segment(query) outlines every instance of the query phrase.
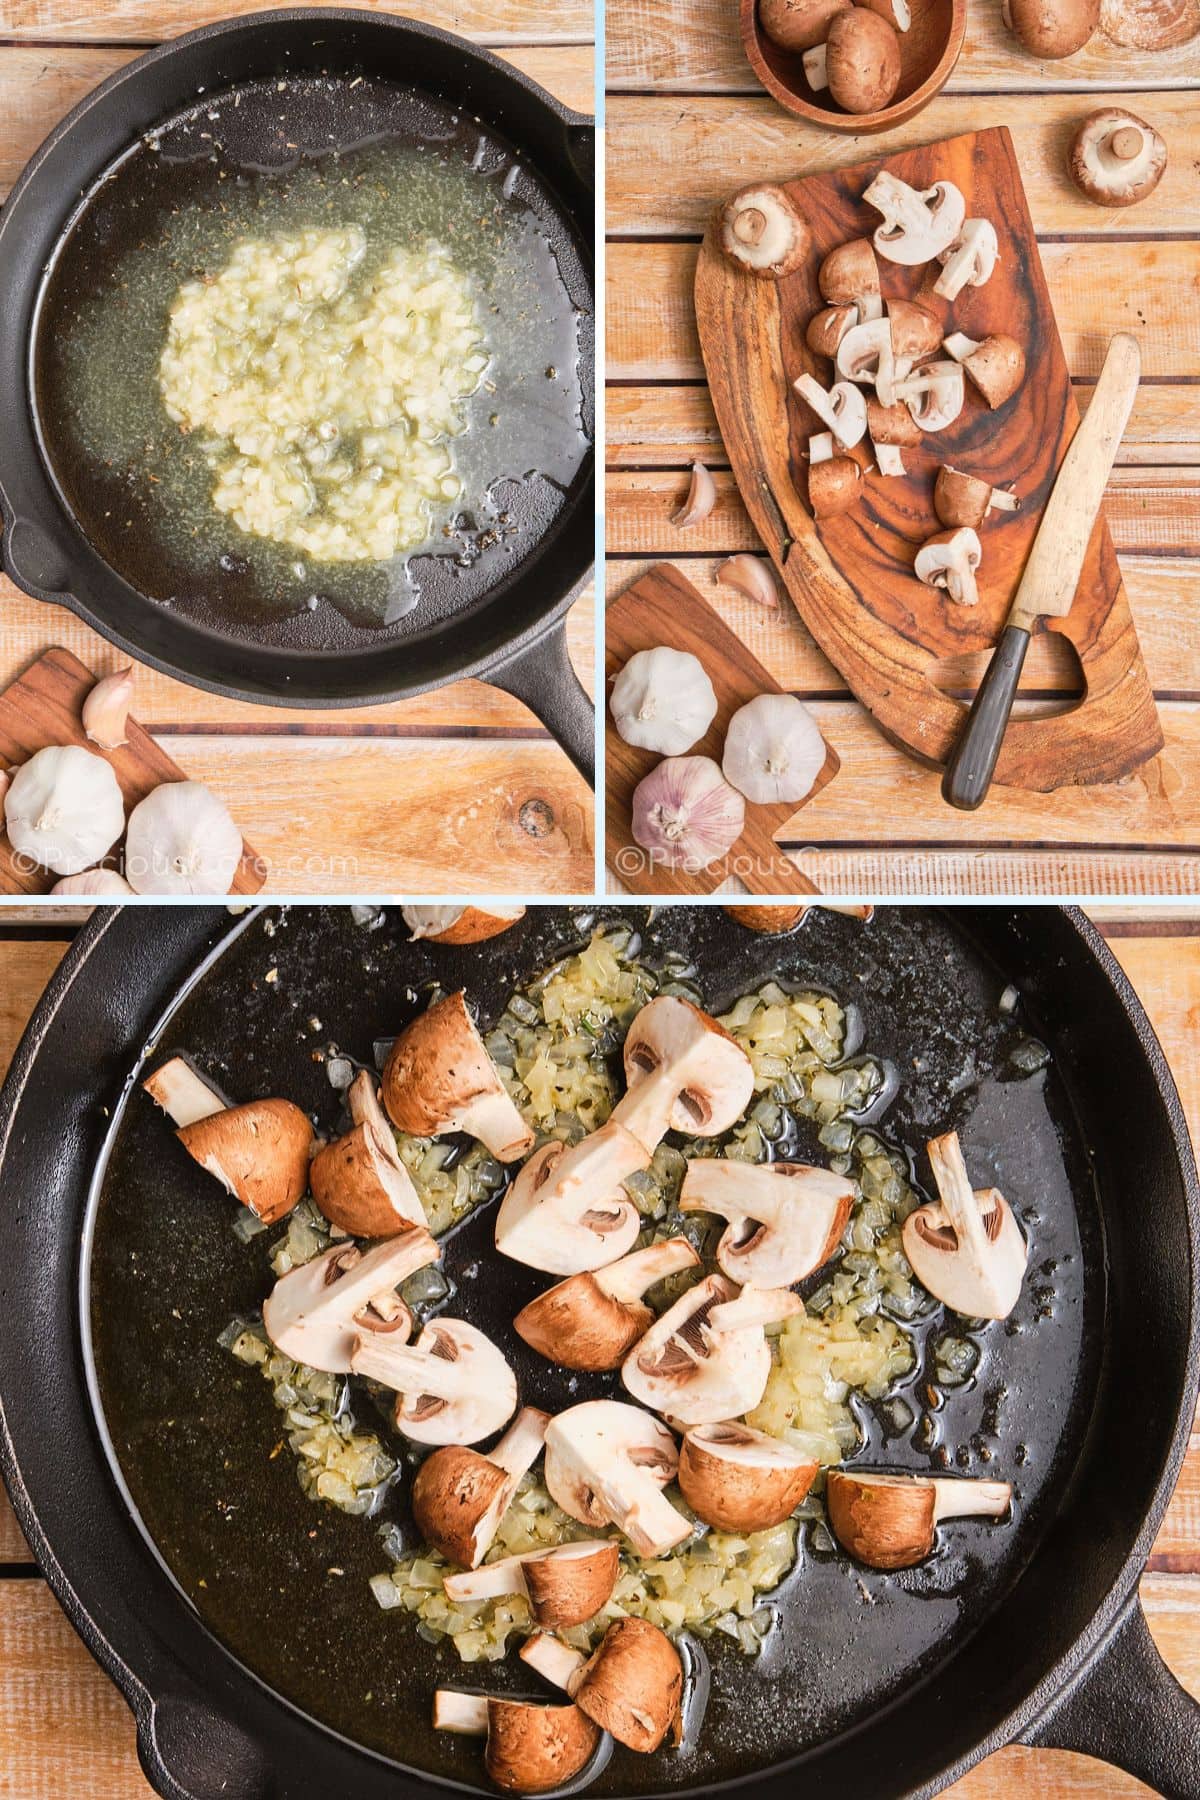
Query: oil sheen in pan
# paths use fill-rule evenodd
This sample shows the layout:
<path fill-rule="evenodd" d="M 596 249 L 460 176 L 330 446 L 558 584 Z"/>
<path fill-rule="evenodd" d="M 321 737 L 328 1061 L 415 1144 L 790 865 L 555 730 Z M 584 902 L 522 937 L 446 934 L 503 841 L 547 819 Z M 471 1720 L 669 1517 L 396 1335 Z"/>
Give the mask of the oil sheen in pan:
<path fill-rule="evenodd" d="M 421 92 L 380 81 L 313 76 L 251 84 L 214 95 L 134 145 L 88 194 L 48 274 L 35 335 L 35 403 L 43 451 L 68 505 L 103 558 L 142 593 L 208 624 L 298 646 L 341 648 L 390 626 L 419 631 L 468 605 L 514 569 L 556 519 L 588 453 L 592 422 L 579 368 L 591 354 L 590 286 L 571 230 L 536 177 L 497 133 Z M 157 374 L 171 304 L 182 283 L 222 268 L 239 239 L 313 227 L 355 226 L 367 235 L 367 269 L 395 246 L 438 240 L 472 284 L 491 362 L 479 389 L 463 406 L 468 428 L 452 445 L 463 494 L 436 515 L 428 543 L 387 563 L 320 563 L 285 545 L 246 533 L 211 504 L 212 474 L 199 447 L 166 415 Z"/>
<path fill-rule="evenodd" d="M 619 1747 L 591 1790 L 599 1795 L 666 1791 L 764 1771 L 895 1701 L 954 1654 L 1018 1574 L 1060 1503 L 1092 1408 L 1102 1331 L 1103 1254 L 1090 1166 L 1054 1065 L 1022 1076 L 1009 1058 L 1036 1021 L 997 1010 L 1006 979 L 943 916 L 882 908 L 871 927 L 817 913 L 790 939 L 763 939 L 730 923 L 717 908 L 660 910 L 645 937 L 648 960 L 675 949 L 695 957 L 705 997 L 717 1011 L 769 978 L 826 989 L 854 1007 L 859 1045 L 898 1073 L 893 1100 L 873 1128 L 913 1154 L 938 1130 L 959 1129 L 973 1176 L 1009 1195 L 1034 1242 L 1026 1286 L 1012 1319 L 983 1333 L 984 1354 L 971 1379 L 922 1420 L 920 1392 L 932 1373 L 934 1340 L 951 1327 L 939 1310 L 916 1333 L 918 1370 L 901 1385 L 919 1415 L 905 1426 L 888 1404 L 856 1406 L 865 1437 L 862 1463 L 1011 1478 L 1017 1497 L 1013 1524 L 957 1523 L 925 1565 L 892 1576 L 860 1569 L 802 1533 L 798 1566 L 775 1596 L 780 1621 L 754 1662 L 716 1635 L 705 1646 L 711 1666 L 706 1718 L 681 1750 L 640 1759 Z M 387 1564 L 374 1524 L 305 1500 L 286 1452 L 269 1456 L 282 1433 L 267 1385 L 216 1343 L 232 1315 L 255 1311 L 270 1283 L 267 1234 L 241 1245 L 220 1194 L 200 1195 L 194 1169 L 164 1141 L 164 1120 L 135 1089 L 100 1188 L 91 1262 L 91 1315 L 98 1387 L 116 1455 L 145 1529 L 211 1628 L 248 1666 L 301 1709 L 355 1740 L 429 1774 L 480 1784 L 479 1745 L 430 1730 L 427 1701 L 438 1683 L 529 1693 L 533 1685 L 518 1659 L 472 1668 L 418 1636 L 408 1614 L 379 1611 L 365 1584 Z M 235 1093 L 282 1091 L 332 1127 L 340 1104 L 312 1050 L 330 1039 L 361 1061 L 420 1008 L 422 983 L 464 984 L 485 1016 L 579 938 L 569 911 L 542 908 L 480 952 L 406 943 L 398 920 L 364 933 L 343 909 L 296 909 L 269 936 L 260 921 L 248 926 L 166 1025 L 153 1054 L 190 1049 Z M 511 1263 L 493 1280 L 492 1209 L 483 1207 L 445 1241 L 449 1312 L 466 1316 L 506 1346 L 525 1402 L 555 1410 L 614 1384 L 565 1376 L 514 1340 L 511 1316 L 547 1279 Z M 389 1494 L 382 1519 L 412 1534 L 402 1486 Z M 825 1159 L 806 1126 L 787 1153 Z"/>

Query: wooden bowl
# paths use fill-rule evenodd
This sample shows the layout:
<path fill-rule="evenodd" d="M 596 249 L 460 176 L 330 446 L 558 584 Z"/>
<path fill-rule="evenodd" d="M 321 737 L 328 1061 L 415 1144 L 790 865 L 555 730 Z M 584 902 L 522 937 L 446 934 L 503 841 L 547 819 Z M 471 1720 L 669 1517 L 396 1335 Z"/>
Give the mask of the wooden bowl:
<path fill-rule="evenodd" d="M 887 107 L 867 114 L 851 114 L 818 100 L 805 75 L 800 54 L 777 46 L 759 27 L 757 0 L 740 0 L 740 26 L 744 51 L 759 81 L 787 111 L 832 131 L 857 135 L 878 133 L 904 123 L 920 112 L 942 90 L 960 55 L 966 27 L 966 0 L 911 0 L 912 22 L 908 31 L 898 34 L 901 52 L 901 77 L 895 96 Z"/>

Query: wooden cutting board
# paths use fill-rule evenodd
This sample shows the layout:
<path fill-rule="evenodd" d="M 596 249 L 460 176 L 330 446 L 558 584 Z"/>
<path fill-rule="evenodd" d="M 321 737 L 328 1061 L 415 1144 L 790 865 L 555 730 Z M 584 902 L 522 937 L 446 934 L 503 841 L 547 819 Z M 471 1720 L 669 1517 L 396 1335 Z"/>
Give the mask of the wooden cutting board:
<path fill-rule="evenodd" d="M 656 753 L 630 746 L 616 733 L 607 705 L 611 682 L 634 653 L 663 644 L 695 655 L 710 675 L 719 708 L 709 731 L 688 754 L 709 756 L 720 765 L 726 729 L 734 711 L 758 695 L 785 692 L 674 566 L 659 563 L 606 606 L 606 850 L 609 865 L 631 892 L 659 894 L 709 894 L 732 874 L 751 892 L 763 894 L 818 893 L 817 889 L 779 849 L 774 837 L 798 812 L 796 805 L 745 805 L 745 829 L 725 859 L 695 874 L 651 864 L 632 838 L 632 798 L 635 787 L 661 759 Z M 836 752 L 828 745 L 825 764 L 803 806 L 831 781 L 840 766 Z"/>
<path fill-rule="evenodd" d="M 999 637 L 1055 476 L 1079 419 L 1009 132 L 1000 127 L 784 184 L 814 236 L 806 267 L 777 284 L 739 271 L 714 245 L 711 230 L 701 251 L 695 289 L 699 334 L 716 413 L 743 501 L 809 630 L 886 735 L 929 765 L 943 763 L 966 715 L 963 701 L 935 684 L 940 661 L 990 650 Z M 832 247 L 873 232 L 880 219 L 860 195 L 883 166 L 919 190 L 946 178 L 963 191 L 968 216 L 987 216 L 996 228 L 1001 261 L 985 286 L 966 289 L 953 304 L 921 291 L 926 272 L 879 259 L 885 296 L 920 300 L 952 329 L 978 340 L 997 330 L 1018 338 L 1028 358 L 1024 384 L 1007 404 L 991 412 L 967 382 L 967 401 L 956 423 L 904 451 L 905 477 L 868 476 L 857 508 L 817 526 L 806 507 L 806 438 L 823 428 L 791 386 L 805 369 L 828 387 L 833 366 L 807 349 L 804 330 L 822 302 L 816 283 L 817 266 Z M 1160 751 L 1164 740 L 1108 529 L 1102 513 L 1091 539 L 1077 598 L 1068 617 L 1047 624 L 1075 645 L 1086 687 L 1080 704 L 1051 716 L 1013 718 L 998 764 L 997 781 L 1039 791 L 1118 780 Z M 981 529 L 980 602 L 968 609 L 915 579 L 913 564 L 918 544 L 941 527 L 932 507 L 933 478 L 943 462 L 1019 492 L 1018 513 L 992 513 Z"/>
<path fill-rule="evenodd" d="M 66 649 L 55 647 L 42 655 L 0 694 L 0 767 L 22 763 L 38 750 L 53 745 L 76 744 L 107 757 L 120 784 L 127 812 L 161 783 L 187 780 L 185 773 L 131 717 L 128 724 L 128 744 L 110 753 L 99 752 L 88 740 L 81 725 L 82 703 L 97 677 Z M 58 877 L 47 871 L 27 869 L 15 856 L 6 834 L 0 828 L 0 894 L 48 894 Z M 259 892 L 266 878 L 267 864 L 246 844 L 231 892 L 245 894 Z"/>

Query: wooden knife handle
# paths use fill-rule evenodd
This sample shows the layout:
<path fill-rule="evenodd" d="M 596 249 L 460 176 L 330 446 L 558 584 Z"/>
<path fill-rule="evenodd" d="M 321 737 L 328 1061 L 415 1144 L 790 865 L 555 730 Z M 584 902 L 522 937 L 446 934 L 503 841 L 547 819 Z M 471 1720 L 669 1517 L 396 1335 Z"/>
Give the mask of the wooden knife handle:
<path fill-rule="evenodd" d="M 978 808 L 987 794 L 1006 731 L 1030 639 L 1030 632 L 1020 625 L 1007 625 L 975 696 L 965 726 L 947 764 L 941 786 L 943 798 L 958 809 L 971 810 Z"/>

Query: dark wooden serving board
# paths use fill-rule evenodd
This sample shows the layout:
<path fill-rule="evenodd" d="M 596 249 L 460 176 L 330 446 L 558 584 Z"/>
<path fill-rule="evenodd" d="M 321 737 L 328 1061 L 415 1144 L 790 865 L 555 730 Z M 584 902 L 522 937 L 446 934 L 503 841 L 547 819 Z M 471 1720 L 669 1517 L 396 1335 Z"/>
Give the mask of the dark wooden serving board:
<path fill-rule="evenodd" d="M 81 705 L 98 677 L 67 650 L 58 646 L 46 652 L 0 693 L 0 766 L 20 764 L 41 748 L 74 743 L 106 757 L 113 768 L 125 799 L 126 813 L 159 784 L 187 780 L 187 775 L 131 717 L 128 724 L 128 744 L 111 752 L 100 752 L 87 738 L 81 723 Z M 3 827 L 0 806 L 0 894 L 48 894 L 58 877 L 47 871 L 26 869 L 15 857 Z M 259 892 L 266 878 L 267 865 L 246 843 L 231 892 L 245 894 Z"/>
<path fill-rule="evenodd" d="M 776 284 L 740 272 L 706 237 L 696 278 L 696 308 L 701 344 L 718 421 L 744 503 L 809 630 L 886 735 L 929 765 L 943 763 L 964 722 L 964 703 L 939 689 L 933 676 L 942 660 L 987 651 L 999 637 L 1051 487 L 1079 419 L 1009 131 L 999 127 L 784 184 L 813 231 L 813 251 L 804 269 Z M 990 218 L 999 238 L 1000 263 L 983 288 L 967 288 L 953 305 L 921 291 L 926 273 L 880 260 L 885 295 L 921 300 L 952 329 L 978 340 L 997 330 L 1015 336 L 1027 352 L 1026 380 L 1006 406 L 991 412 L 971 387 L 958 421 L 904 453 L 905 477 L 868 477 L 856 508 L 816 526 L 806 506 L 807 436 L 823 428 L 791 386 L 805 369 L 828 386 L 832 366 L 805 346 L 806 324 L 821 305 L 816 268 L 830 248 L 873 231 L 880 219 L 859 197 L 882 166 L 919 190 L 947 178 L 965 194 L 967 215 Z M 997 781 L 1038 791 L 1117 780 L 1160 751 L 1164 742 L 1111 539 L 1102 512 L 1092 535 L 1076 600 L 1069 615 L 1046 626 L 1071 640 L 1082 666 L 1085 688 L 1080 704 L 1050 716 L 1013 718 L 997 768 Z M 934 476 L 943 462 L 1017 491 L 1023 504 L 1016 514 L 993 513 L 981 529 L 980 602 L 968 609 L 916 580 L 912 567 L 919 542 L 941 528 L 931 505 Z"/>
<path fill-rule="evenodd" d="M 607 705 L 612 680 L 635 652 L 664 644 L 696 655 L 712 681 L 719 708 L 709 731 L 688 754 L 709 756 L 720 765 L 726 731 L 733 712 L 760 694 L 785 692 L 691 585 L 671 564 L 658 564 L 606 605 L 606 843 L 608 864 L 630 891 L 659 894 L 709 894 L 733 874 L 752 892 L 766 895 L 820 892 L 779 848 L 774 837 L 800 809 L 792 804 L 745 804 L 745 829 L 725 859 L 696 874 L 651 865 L 632 838 L 632 793 L 661 757 L 628 744 L 616 733 Z M 828 744 L 825 764 L 803 806 L 833 779 L 841 764 Z"/>

